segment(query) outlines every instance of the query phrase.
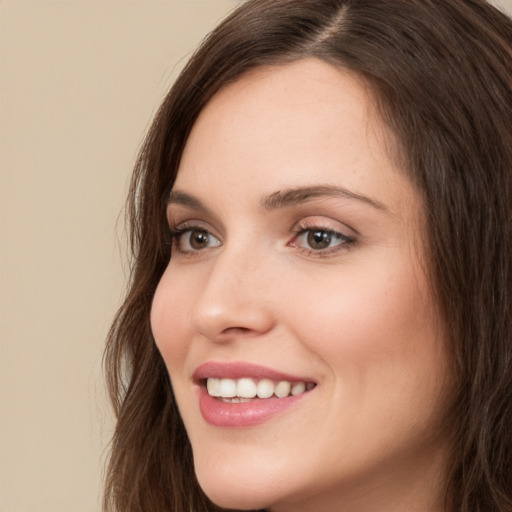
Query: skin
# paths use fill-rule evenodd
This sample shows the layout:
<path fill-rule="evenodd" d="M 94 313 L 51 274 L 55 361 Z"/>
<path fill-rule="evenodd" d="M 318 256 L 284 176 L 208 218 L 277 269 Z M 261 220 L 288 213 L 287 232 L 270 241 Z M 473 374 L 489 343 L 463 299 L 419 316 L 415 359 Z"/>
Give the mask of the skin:
<path fill-rule="evenodd" d="M 168 368 L 180 411 L 192 444 L 198 481 L 210 499 L 224 507 L 242 509 L 265 508 L 276 512 L 329 511 L 343 512 L 442 511 L 444 495 L 443 478 L 449 445 L 446 421 L 451 392 L 444 336 L 426 276 L 421 236 L 423 216 L 420 196 L 386 149 L 392 139 L 378 117 L 367 89 L 354 74 L 311 58 L 283 66 L 257 69 L 221 90 L 203 110 L 188 139 L 174 190 L 194 197 L 202 206 L 172 200 L 167 210 L 171 229 L 197 227 L 210 233 L 206 244 L 193 247 L 191 230 L 176 237 L 171 259 L 154 297 L 151 322 L 156 342 Z M 208 361 L 245 361 L 311 379 L 318 385 L 294 407 L 258 426 L 238 428 L 213 427 L 201 415 L 192 375 L 197 367 Z M 311 197 L 299 194 L 300 201 L 274 201 L 286 191 L 305 187 L 337 187 L 346 191 L 342 195 L 323 188 Z M 320 250 L 307 241 L 314 229 L 341 233 L 349 238 L 331 236 L 329 247 Z"/>

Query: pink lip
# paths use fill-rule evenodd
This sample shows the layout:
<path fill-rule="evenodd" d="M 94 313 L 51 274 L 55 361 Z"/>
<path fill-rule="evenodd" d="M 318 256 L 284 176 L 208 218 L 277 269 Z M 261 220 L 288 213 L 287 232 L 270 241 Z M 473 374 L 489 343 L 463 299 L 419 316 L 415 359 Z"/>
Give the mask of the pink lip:
<path fill-rule="evenodd" d="M 236 379 L 246 377 L 261 379 L 266 378 L 276 381 L 283 380 L 312 382 L 311 379 L 285 374 L 262 366 L 237 362 L 216 362 L 212 361 L 201 365 L 194 373 L 194 379 L 198 385 L 199 405 L 201 413 L 206 422 L 214 426 L 223 427 L 246 427 L 258 425 L 281 413 L 285 412 L 305 398 L 311 391 L 299 395 L 280 398 L 257 399 L 253 401 L 241 403 L 229 403 L 208 395 L 206 388 L 203 381 L 208 377 L 219 378 L 229 378 Z"/>

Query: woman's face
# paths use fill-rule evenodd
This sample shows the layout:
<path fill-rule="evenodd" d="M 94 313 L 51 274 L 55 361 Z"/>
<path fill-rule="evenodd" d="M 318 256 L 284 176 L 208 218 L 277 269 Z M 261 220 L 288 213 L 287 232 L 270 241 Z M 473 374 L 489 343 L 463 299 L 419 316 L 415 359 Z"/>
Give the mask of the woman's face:
<path fill-rule="evenodd" d="M 386 151 L 386 134 L 363 84 L 352 74 L 311 58 L 285 66 L 254 70 L 218 93 L 202 112 L 189 137 L 168 207 L 169 224 L 175 235 L 172 257 L 155 294 L 151 321 L 156 342 L 168 368 L 179 408 L 193 448 L 195 468 L 201 486 L 213 501 L 228 509 L 269 508 L 276 511 L 381 510 L 376 503 L 386 510 L 435 510 L 447 445 L 443 426 L 448 402 L 447 360 L 444 338 L 422 263 L 422 208 L 417 192 Z"/>

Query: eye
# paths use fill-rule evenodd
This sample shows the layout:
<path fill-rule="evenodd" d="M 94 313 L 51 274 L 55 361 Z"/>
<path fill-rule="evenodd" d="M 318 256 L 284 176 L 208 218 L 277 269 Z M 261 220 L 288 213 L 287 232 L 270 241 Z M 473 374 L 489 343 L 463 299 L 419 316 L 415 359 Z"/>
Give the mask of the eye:
<path fill-rule="evenodd" d="M 330 247 L 332 243 L 337 241 L 339 239 L 334 232 L 330 231 L 322 230 L 309 230 L 300 237 L 305 240 L 307 244 L 311 249 L 318 250 L 322 250 Z"/>
<path fill-rule="evenodd" d="M 331 229 L 320 227 L 307 227 L 299 229 L 291 244 L 304 250 L 310 255 L 315 255 L 322 256 L 348 249 L 355 241 L 355 239 L 340 232 Z"/>
<path fill-rule="evenodd" d="M 208 231 L 203 228 L 195 227 L 187 228 L 178 229 L 172 233 L 173 244 L 180 253 L 192 253 L 208 249 L 213 247 L 217 247 L 221 245 L 220 241 Z"/>

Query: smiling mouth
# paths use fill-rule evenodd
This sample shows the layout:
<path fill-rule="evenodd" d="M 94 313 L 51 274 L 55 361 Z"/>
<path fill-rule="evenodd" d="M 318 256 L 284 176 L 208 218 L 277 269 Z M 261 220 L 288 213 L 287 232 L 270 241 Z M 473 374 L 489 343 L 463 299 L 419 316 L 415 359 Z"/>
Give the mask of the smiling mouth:
<path fill-rule="evenodd" d="M 203 381 L 206 387 L 208 395 L 227 403 L 242 403 L 271 398 L 285 398 L 291 396 L 296 396 L 307 392 L 313 389 L 316 385 L 315 383 L 303 381 L 291 381 L 283 380 L 275 381 L 268 379 L 239 378 L 239 379 L 209 377 Z"/>

